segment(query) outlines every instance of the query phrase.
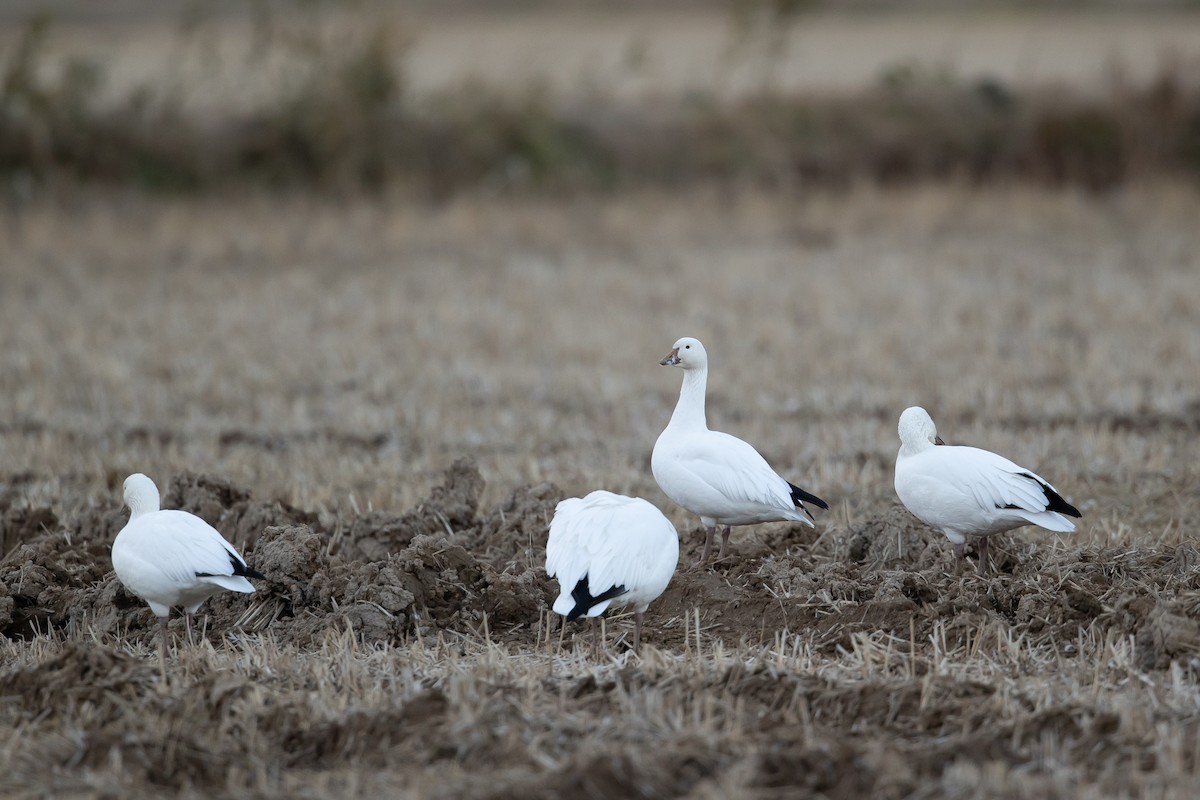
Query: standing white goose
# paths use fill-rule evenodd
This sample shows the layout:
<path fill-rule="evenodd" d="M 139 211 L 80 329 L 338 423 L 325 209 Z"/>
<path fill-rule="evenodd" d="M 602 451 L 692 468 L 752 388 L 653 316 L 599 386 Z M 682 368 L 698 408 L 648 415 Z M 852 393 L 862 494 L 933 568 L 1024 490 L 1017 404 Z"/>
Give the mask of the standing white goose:
<path fill-rule="evenodd" d="M 674 573 L 679 553 L 677 532 L 669 520 L 654 506 L 647 501 L 598 490 L 582 498 L 568 498 L 558 504 L 550 525 L 546 553 L 546 574 L 559 580 L 560 593 L 552 608 L 569 622 L 584 616 L 592 619 L 594 640 L 594 620 L 613 604 L 633 606 L 635 615 L 633 650 L 638 652 L 644 612 L 650 603 L 662 594 Z"/>
<path fill-rule="evenodd" d="M 699 564 L 707 562 L 717 526 L 724 526 L 718 559 L 724 558 L 731 526 L 777 521 L 793 521 L 816 527 L 804 501 L 828 510 L 826 502 L 792 484 L 777 474 L 751 445 L 726 433 L 708 430 L 705 412 L 705 398 L 708 368 L 707 354 L 702 344 L 694 338 L 686 337 L 678 340 L 660 365 L 682 367 L 684 376 L 678 402 L 669 423 L 657 439 L 652 456 L 652 472 L 659 486 L 670 499 L 687 510 L 698 515 L 706 529 L 706 540 Z"/>
<path fill-rule="evenodd" d="M 1031 524 L 1057 532 L 1073 532 L 1076 526 L 1063 515 L 1079 518 L 1082 513 L 1066 502 L 1053 486 L 1036 474 L 995 453 L 974 447 L 945 445 L 938 435 L 933 420 L 922 407 L 910 407 L 901 414 L 898 427 L 901 443 L 895 468 L 895 489 L 904 506 L 921 521 L 942 531 L 953 544 L 956 557 L 956 569 L 961 570 L 967 536 L 979 537 L 979 566 L 982 571 L 988 564 L 988 536 Z"/>
<path fill-rule="evenodd" d="M 246 579 L 266 577 L 248 566 L 238 552 L 210 525 L 195 515 L 180 510 L 160 510 L 160 496 L 154 481 L 140 473 L 129 476 L 124 483 L 124 500 L 131 510 L 130 520 L 117 536 L 112 547 L 112 561 L 117 577 L 128 590 L 145 601 L 159 620 L 161 636 L 160 662 L 165 665 L 170 607 L 184 607 L 190 636 L 190 616 L 210 597 L 222 590 L 253 594 L 256 588 Z"/>

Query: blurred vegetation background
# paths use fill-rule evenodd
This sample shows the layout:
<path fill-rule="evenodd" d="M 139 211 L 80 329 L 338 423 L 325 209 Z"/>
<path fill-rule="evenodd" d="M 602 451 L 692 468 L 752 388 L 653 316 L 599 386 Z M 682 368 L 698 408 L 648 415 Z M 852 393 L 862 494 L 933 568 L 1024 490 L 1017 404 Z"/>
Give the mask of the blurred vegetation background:
<path fill-rule="evenodd" d="M 740 0 L 725 2 L 522 3 L 259 0 L 249 3 L 12 0 L 0 12 L 0 178 L 12 198 L 46 188 L 105 183 L 173 193 L 242 186 L 343 191 L 395 189 L 438 199 L 472 187 L 506 191 L 604 191 L 648 185 L 675 187 L 702 181 L 791 189 L 868 180 L 887 184 L 935 178 L 979 182 L 1017 179 L 1103 190 L 1133 178 L 1164 175 L 1200 180 L 1200 3 L 1123 1 L 1058 3 L 910 0 L 901 3 Z"/>

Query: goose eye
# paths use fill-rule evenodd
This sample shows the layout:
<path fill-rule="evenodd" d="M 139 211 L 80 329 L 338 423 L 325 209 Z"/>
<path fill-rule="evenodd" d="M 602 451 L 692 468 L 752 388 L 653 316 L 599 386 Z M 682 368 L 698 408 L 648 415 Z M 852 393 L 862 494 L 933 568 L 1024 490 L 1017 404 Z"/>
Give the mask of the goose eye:
<path fill-rule="evenodd" d="M 685 349 L 690 349 L 690 345 L 685 345 Z"/>

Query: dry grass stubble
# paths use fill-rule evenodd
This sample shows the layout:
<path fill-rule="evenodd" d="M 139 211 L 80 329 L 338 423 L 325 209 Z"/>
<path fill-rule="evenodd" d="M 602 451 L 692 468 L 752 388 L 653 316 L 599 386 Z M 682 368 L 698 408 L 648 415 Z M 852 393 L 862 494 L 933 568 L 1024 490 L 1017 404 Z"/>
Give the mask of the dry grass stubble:
<path fill-rule="evenodd" d="M 1195 479 L 1199 349 L 1195 194 L 1157 185 L 1098 199 L 1012 189 L 978 194 L 950 187 L 809 197 L 644 195 L 545 202 L 463 198 L 445 207 L 239 198 L 167 202 L 101 195 L 8 217 L 8 267 L 0 276 L 0 477 L 7 558 L 0 564 L 5 741 L 1 751 L 13 791 L 171 791 L 289 796 L 403 791 L 415 795 L 782 795 L 799 787 L 830 796 L 1194 796 L 1200 741 L 1193 660 L 1199 655 Z M 700 336 L 713 356 L 709 422 L 757 443 L 773 464 L 834 504 L 816 532 L 767 525 L 734 534 L 735 561 L 714 573 L 681 573 L 648 620 L 650 651 L 640 664 L 622 652 L 594 664 L 581 649 L 545 656 L 540 537 L 554 500 L 601 486 L 664 501 L 649 476 L 648 453 L 673 404 L 679 376 L 655 363 L 682 333 Z M 897 510 L 891 487 L 895 416 L 917 401 L 931 410 L 946 440 L 990 446 L 1040 470 L 1086 513 L 1075 538 L 1025 532 L 1002 540 L 999 576 L 951 580 L 946 543 Z M 186 469 L 223 478 L 178 481 L 173 500 L 209 517 L 273 577 L 254 598 L 215 598 L 205 642 L 181 650 L 169 685 L 156 687 L 148 614 L 113 584 L 105 556 L 121 521 L 117 485 L 136 468 L 168 485 Z M 695 521 L 668 507 L 684 537 L 685 563 L 699 544 Z M 461 454 L 477 461 L 488 488 L 461 472 L 437 477 Z"/>

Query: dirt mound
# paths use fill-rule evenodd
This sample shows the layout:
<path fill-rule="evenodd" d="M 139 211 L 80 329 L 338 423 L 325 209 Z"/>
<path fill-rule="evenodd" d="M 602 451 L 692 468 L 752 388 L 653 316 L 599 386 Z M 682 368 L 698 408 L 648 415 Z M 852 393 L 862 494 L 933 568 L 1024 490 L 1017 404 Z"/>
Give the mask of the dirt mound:
<path fill-rule="evenodd" d="M 314 723 L 311 710 L 303 703 L 285 704 L 261 716 L 256 727 L 276 741 L 288 765 L 330 766 L 344 763 L 349 760 L 377 767 L 385 765 L 403 747 L 407 757 L 430 762 L 442 748 L 449 749 L 443 729 L 450 705 L 445 695 L 437 689 L 421 693 L 398 709 L 381 711 L 356 710 L 339 719 Z"/>
<path fill-rule="evenodd" d="M 944 536 L 922 524 L 901 506 L 891 506 L 884 513 L 859 523 L 848 538 L 846 557 L 850 561 L 874 568 L 898 567 L 923 569 L 948 565 L 950 545 Z"/>
<path fill-rule="evenodd" d="M 1155 603 L 1152 610 L 1141 620 L 1137 635 L 1139 666 L 1146 670 L 1167 668 L 1175 659 L 1191 663 L 1200 653 L 1200 624 L 1191 616 L 1185 616 L 1178 604 L 1160 601 Z M 1197 610 L 1191 609 L 1192 616 Z"/>
<path fill-rule="evenodd" d="M 35 731 L 56 718 L 77 719 L 82 711 L 83 727 L 75 737 L 50 737 L 43 742 L 45 764 L 101 768 L 110 764 L 114 753 L 120 753 L 122 775 L 158 786 L 177 788 L 220 780 L 230 765 L 248 757 L 247 742 L 229 742 L 217 721 L 235 716 L 237 708 L 258 690 L 251 679 L 219 670 L 187 681 L 174 677 L 168 687 L 159 682 L 157 663 L 130 656 L 102 644 L 66 641 L 55 655 L 34 665 L 0 675 L 13 704 L 19 704 L 31 719 L 36 719 Z M 156 683 L 160 691 L 147 690 Z"/>
<path fill-rule="evenodd" d="M 225 479 L 215 476 L 185 472 L 173 477 L 162 499 L 162 507 L 184 510 L 197 515 L 214 526 L 232 510 L 250 500 L 250 492 L 234 486 Z"/>
<path fill-rule="evenodd" d="M 417 507 L 405 513 L 370 512 L 354 519 L 339 546 L 338 553 L 350 560 L 376 561 L 381 560 L 405 547 L 417 536 L 442 532 L 451 535 L 475 525 L 479 501 L 485 483 L 474 461 L 464 458 L 456 461 L 446 472 L 443 479 Z"/>
<path fill-rule="evenodd" d="M 269 628 L 292 641 L 317 645 L 329 631 L 351 628 L 363 642 L 403 641 L 412 636 L 436 636 L 440 629 L 465 633 L 482 631 L 485 615 L 489 631 L 502 638 L 512 629 L 528 628 L 546 606 L 549 593 L 548 580 L 534 570 L 515 567 L 501 574 L 445 534 L 418 535 L 399 552 L 377 561 L 348 561 L 339 555 L 325 556 L 322 538 L 305 526 L 289 528 L 270 528 L 262 535 L 254 564 L 268 576 L 246 608 L 235 595 L 214 598 L 212 611 L 219 624 L 240 625 L 253 631 Z"/>
<path fill-rule="evenodd" d="M 317 525 L 317 518 L 315 514 L 298 509 L 278 500 L 267 503 L 253 501 L 250 491 L 235 486 L 223 478 L 184 472 L 172 479 L 163 499 L 163 507 L 184 510 L 199 516 L 223 534 L 231 543 L 240 548 L 251 548 L 260 533 L 269 526 L 300 525 Z"/>
<path fill-rule="evenodd" d="M 129 522 L 129 511 L 121 501 L 113 501 L 106 498 L 100 502 L 83 510 L 75 520 L 71 521 L 64 520 L 54 529 L 43 531 L 49 535 L 58 530 L 65 530 L 93 542 L 102 543 L 109 548 L 120 531 Z"/>
<path fill-rule="evenodd" d="M 96 622 L 104 631 L 115 625 L 122 603 L 115 604 L 110 585 L 111 566 L 108 543 L 73 537 L 64 530 L 39 535 L 32 541 L 19 544 L 0 564 L 0 594 L 7 594 L 12 607 L 7 615 L 0 613 L 0 633 L 10 638 L 29 638 L 52 628 L 60 628 L 95 617 L 98 609 L 102 618 Z"/>
<path fill-rule="evenodd" d="M 36 508 L 24 506 L 13 507 L 0 504 L 0 557 L 6 555 L 19 544 L 56 529 L 58 525 L 58 519 L 51 509 L 43 507 Z"/>
<path fill-rule="evenodd" d="M 725 760 L 718 754 L 687 747 L 656 747 L 653 760 L 647 760 L 639 749 L 613 747 L 601 752 L 582 752 L 552 774 L 481 796 L 497 798 L 506 797 L 552 798 L 573 797 L 669 798 L 687 796 L 694 786 L 715 773 Z"/>
<path fill-rule="evenodd" d="M 157 671 L 155 665 L 104 646 L 67 641 L 56 655 L 31 667 L 13 671 L 4 676 L 5 695 L 37 715 L 70 715 L 74 706 L 89 704 L 96 718 L 112 721 L 118 720 L 126 713 L 127 707 L 143 694 L 145 685 Z"/>
<path fill-rule="evenodd" d="M 29 473 L 11 477 L 0 483 L 0 559 L 22 542 L 27 541 L 58 527 L 57 517 L 50 508 L 31 506 L 26 499 L 23 487 L 34 479 Z"/>
<path fill-rule="evenodd" d="M 489 514 L 481 520 L 476 529 L 469 531 L 466 545 L 499 569 L 514 558 L 539 567 L 545 564 L 545 547 L 549 526 L 556 506 L 566 495 L 554 484 L 549 481 L 517 488 Z"/>

